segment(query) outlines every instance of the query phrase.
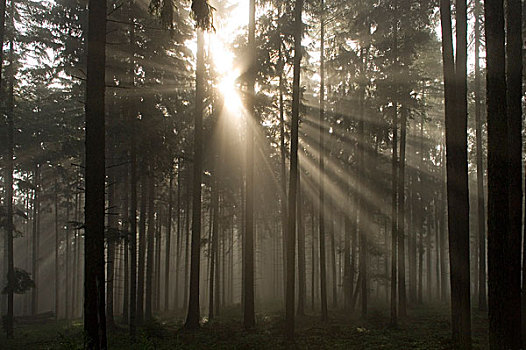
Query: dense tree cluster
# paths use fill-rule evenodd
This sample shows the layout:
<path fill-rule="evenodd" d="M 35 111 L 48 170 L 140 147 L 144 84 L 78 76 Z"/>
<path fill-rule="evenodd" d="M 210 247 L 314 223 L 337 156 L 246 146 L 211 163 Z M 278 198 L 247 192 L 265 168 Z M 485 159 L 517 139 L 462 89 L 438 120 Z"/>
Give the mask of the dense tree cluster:
<path fill-rule="evenodd" d="M 193 330 L 231 309 L 242 309 L 244 328 L 255 329 L 262 310 L 284 311 L 286 338 L 294 340 L 296 317 L 318 313 L 325 322 L 338 309 L 367 319 L 371 306 L 389 309 L 392 327 L 406 319 L 413 306 L 424 304 L 451 305 L 452 342 L 460 348 L 471 349 L 471 306 L 489 312 L 490 348 L 521 349 L 521 328 L 526 280 L 526 247 L 522 185 L 523 50 L 522 0 L 450 1 L 384 0 L 373 2 L 334 0 L 259 1 L 181 0 L 4 0 L 0 2 L 1 152 L 0 228 L 3 238 L 1 279 L 3 324 L 8 337 L 14 337 L 14 318 L 30 315 L 36 318 L 51 309 L 56 320 L 84 319 L 85 348 L 107 349 L 106 331 L 125 324 L 133 341 L 138 329 L 155 318 L 174 316 L 185 319 L 185 328 Z M 231 17 L 238 7 L 248 9 L 243 20 Z M 226 27 L 233 32 L 227 39 L 220 36 Z"/>

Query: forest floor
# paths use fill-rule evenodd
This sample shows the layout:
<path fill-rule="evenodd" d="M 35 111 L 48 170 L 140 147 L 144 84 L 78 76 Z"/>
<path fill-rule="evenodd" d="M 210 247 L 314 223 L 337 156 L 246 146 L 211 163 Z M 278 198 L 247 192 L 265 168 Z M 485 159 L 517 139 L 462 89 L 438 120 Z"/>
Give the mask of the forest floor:
<path fill-rule="evenodd" d="M 322 322 L 318 315 L 308 315 L 297 319 L 296 336 L 295 343 L 287 342 L 283 335 L 283 319 L 279 313 L 257 314 L 257 328 L 253 331 L 245 331 L 241 325 L 242 316 L 239 309 L 228 310 L 212 322 L 205 322 L 198 331 L 190 332 L 181 329 L 183 320 L 162 316 L 157 320 L 138 329 L 137 342 L 133 344 L 123 326 L 108 332 L 109 348 L 130 350 L 139 349 L 284 349 L 451 349 L 449 311 L 447 306 L 431 305 L 408 308 L 408 317 L 395 327 L 389 326 L 389 309 L 371 306 L 368 318 L 350 317 L 342 313 L 331 312 L 329 322 Z M 40 325 L 18 325 L 15 330 L 15 340 L 6 340 L 4 335 L 0 335 L 0 349 L 82 349 L 82 325 L 80 320 L 69 324 L 63 322 Z M 484 313 L 473 311 L 473 349 L 487 349 L 487 319 Z"/>

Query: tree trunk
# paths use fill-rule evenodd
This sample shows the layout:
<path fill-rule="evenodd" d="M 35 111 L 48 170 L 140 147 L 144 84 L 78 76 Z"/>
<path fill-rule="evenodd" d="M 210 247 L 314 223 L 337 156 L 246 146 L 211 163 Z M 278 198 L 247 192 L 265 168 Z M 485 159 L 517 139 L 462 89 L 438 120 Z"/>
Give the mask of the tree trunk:
<path fill-rule="evenodd" d="M 13 221 L 14 211 L 14 184 L 13 180 L 14 172 L 14 132 L 14 82 L 15 78 L 14 61 L 14 37 L 12 37 L 9 44 L 9 80 L 7 108 L 7 157 L 5 169 L 6 212 L 6 218 L 7 254 L 7 282 L 8 286 L 7 291 L 7 311 L 5 327 L 7 338 L 13 338 L 14 308 L 14 288 L 16 281 L 14 266 L 14 246 L 13 242 L 14 236 L 14 225 Z M 14 3 L 11 2 L 10 16 L 12 20 L 14 12 Z M 13 19 L 12 22 L 12 29 L 14 29 Z M 1 18 L 5 15 L 2 11 Z M 3 5 L 5 12 L 5 3 Z"/>
<path fill-rule="evenodd" d="M 440 0 L 440 10 L 442 33 L 442 44 L 444 68 L 446 145 L 447 173 L 448 222 L 450 257 L 451 303 L 453 342 L 462 348 L 471 348 L 470 284 L 469 239 L 469 206 L 467 160 L 467 98 L 466 69 L 467 47 L 467 25 L 466 4 L 465 0 L 456 0 L 457 17 L 456 26 L 456 67 L 453 52 L 451 16 L 449 0 Z"/>
<path fill-rule="evenodd" d="M 391 203 L 391 294 L 390 307 L 391 325 L 397 325 L 397 257 L 398 225 L 397 217 L 398 207 L 398 194 L 397 190 L 398 178 L 398 103 L 396 97 L 393 102 L 393 113 L 392 126 L 391 126 L 393 135 L 392 148 L 392 164 Z M 395 23 L 393 24 L 394 42 L 394 48 L 397 57 L 398 50 L 397 17 L 395 15 Z M 395 91 L 395 98 L 397 94 Z"/>
<path fill-rule="evenodd" d="M 106 34 L 106 0 L 89 0 L 87 51 L 86 112 L 85 139 L 85 155 L 86 159 L 85 178 L 85 222 L 84 317 L 85 347 L 92 349 L 107 349 L 105 306 L 104 240 L 105 208 L 105 87 L 105 56 Z"/>
<path fill-rule="evenodd" d="M 173 201 L 173 179 L 174 175 L 173 170 L 173 164 L 171 170 L 170 168 L 169 183 L 168 208 L 166 228 L 165 251 L 165 259 L 164 292 L 164 311 L 167 312 L 170 310 L 169 298 L 170 282 L 170 273 L 171 267 L 170 263 L 171 245 L 171 233 L 172 223 Z"/>
<path fill-rule="evenodd" d="M 245 272 L 244 279 L 244 327 L 249 330 L 255 326 L 254 293 L 254 147 L 255 129 L 258 124 L 256 120 L 254 104 L 255 99 L 256 61 L 255 53 L 256 49 L 255 38 L 255 0 L 250 0 L 249 7 L 249 32 L 248 36 L 249 50 L 251 52 L 250 63 L 248 78 L 248 92 L 249 100 L 247 108 L 249 116 L 246 123 L 246 140 L 247 144 L 246 167 L 246 205 L 245 224 L 244 265 Z"/>
<path fill-rule="evenodd" d="M 298 316 L 303 316 L 305 313 L 306 291 L 306 268 L 305 245 L 305 224 L 303 215 L 304 211 L 303 198 L 301 188 L 301 170 L 298 169 L 298 174 L 297 185 L 298 189 L 297 194 L 297 203 L 298 239 L 298 301 L 297 312 Z"/>
<path fill-rule="evenodd" d="M 522 107 L 523 90 L 522 92 L 523 48 L 522 34 L 523 30 L 521 0 L 506 0 L 504 5 L 506 12 L 505 17 L 506 29 L 506 65 L 507 111 L 509 159 L 509 204 L 510 228 L 505 256 L 508 258 L 507 271 L 509 275 L 509 281 L 504 289 L 508 294 L 504 305 L 507 309 L 506 321 L 508 330 L 507 348 L 516 349 L 522 348 L 521 325 L 521 310 L 518 306 L 521 302 L 521 254 L 522 232 Z"/>
<path fill-rule="evenodd" d="M 214 171 L 212 175 L 213 176 L 211 205 L 213 213 L 212 234 L 211 242 L 210 259 L 209 284 L 209 318 L 211 321 L 214 317 L 214 297 L 219 293 L 214 294 L 215 270 L 215 265 L 218 260 L 218 222 L 219 218 L 218 207 L 219 196 L 218 191 L 218 177 L 217 164 L 214 158 Z M 219 290 L 219 283 L 215 287 Z"/>
<path fill-rule="evenodd" d="M 178 159 L 177 174 L 177 230 L 176 253 L 175 281 L 174 309 L 175 311 L 179 311 L 179 300 L 180 278 L 180 260 L 182 247 L 181 245 L 182 239 L 181 210 L 181 197 L 182 175 L 182 159 L 180 158 Z"/>
<path fill-rule="evenodd" d="M 303 6 L 303 0 L 296 0 L 294 14 L 294 60 L 293 87 L 291 129 L 291 144 L 290 159 L 288 211 L 287 250 L 287 258 L 286 311 L 286 321 L 285 332 L 288 339 L 294 339 L 295 319 L 294 311 L 295 305 L 295 277 L 296 233 L 296 222 L 298 183 L 298 146 L 300 106 L 301 102 L 300 81 L 302 50 L 301 42 L 303 30 L 302 16 Z"/>
<path fill-rule="evenodd" d="M 405 163 L 407 124 L 407 117 L 408 111 L 406 106 L 402 105 L 401 108 L 401 116 L 400 151 L 400 157 L 398 167 L 399 166 L 397 200 L 398 198 L 398 229 L 397 233 L 398 243 L 398 304 L 399 309 L 398 313 L 400 317 L 404 317 L 407 315 L 406 308 L 407 303 L 406 298 L 405 269 Z"/>
<path fill-rule="evenodd" d="M 284 94 L 286 79 L 283 72 L 285 63 L 283 58 L 281 37 L 280 35 L 279 52 L 279 63 L 280 67 L 279 86 L 279 107 L 280 129 L 280 166 L 281 188 L 281 218 L 282 224 L 281 231 L 283 246 L 283 266 L 286 266 L 286 258 L 285 245 L 288 215 L 287 210 L 287 196 L 286 173 L 286 160 L 287 152 L 285 144 L 285 128 L 284 111 L 285 107 L 284 100 Z M 286 286 L 285 274 L 283 274 L 283 286 Z M 280 10 L 279 16 L 281 16 L 281 8 Z"/>
<path fill-rule="evenodd" d="M 145 294 L 144 317 L 145 321 L 152 321 L 152 315 L 154 279 L 153 277 L 154 273 L 155 256 L 154 249 L 155 227 L 155 209 L 154 205 L 155 187 L 155 180 L 153 172 L 153 168 L 150 164 L 149 170 L 146 175 L 148 178 L 148 203 L 147 220 L 148 224 L 146 242 L 147 240 L 147 244 L 146 277 Z"/>
<path fill-rule="evenodd" d="M 320 49 L 320 103 L 319 126 L 320 139 L 319 144 L 320 151 L 319 168 L 320 185 L 319 194 L 319 248 L 320 270 L 321 308 L 321 317 L 324 322 L 328 319 L 327 300 L 326 262 L 325 233 L 325 205 L 324 201 L 325 193 L 324 185 L 325 177 L 324 173 L 325 163 L 324 131 L 325 111 L 325 24 L 324 16 L 325 6 L 324 0 L 321 0 L 321 26 Z"/>
<path fill-rule="evenodd" d="M 115 328 L 114 313 L 114 280 L 115 260 L 116 238 L 114 232 L 110 232 L 110 234 L 107 238 L 107 263 L 106 267 L 107 295 L 107 301 L 106 310 L 107 324 L 109 328 Z M 108 215 L 108 228 L 111 230 L 117 230 L 117 217 L 115 212 L 116 208 L 116 188 L 115 190 L 116 182 L 116 178 L 114 174 L 114 170 L 109 170 L 108 201 L 108 207 L 110 212 Z"/>
<path fill-rule="evenodd" d="M 189 178 L 186 185 L 185 206 L 185 249 L 184 272 L 184 285 L 183 302 L 184 312 L 186 312 L 189 299 L 188 297 L 189 287 L 189 272 L 190 263 L 189 259 L 190 251 L 190 202 L 191 200 Z"/>
<path fill-rule="evenodd" d="M 193 175 L 192 188 L 193 192 L 192 199 L 192 234 L 191 251 L 190 274 L 190 285 L 188 305 L 188 311 L 185 326 L 188 329 L 195 329 L 199 327 L 200 311 L 199 303 L 200 291 L 200 263 L 201 241 L 201 190 L 202 168 L 202 128 L 204 91 L 205 87 L 204 46 L 204 35 L 202 29 L 197 29 L 197 48 L 196 81 L 196 100 L 194 120 L 194 144 Z"/>
<path fill-rule="evenodd" d="M 333 201 L 331 200 L 328 206 L 330 211 L 329 218 L 329 228 L 331 251 L 331 259 L 332 291 L 332 307 L 336 309 L 338 304 L 337 301 L 337 277 L 336 254 L 335 231 L 335 227 L 334 222 L 335 218 L 334 211 L 335 209 Z"/>
<path fill-rule="evenodd" d="M 480 85 L 480 25 L 481 8 L 480 0 L 475 0 L 475 7 L 474 11 L 475 21 L 475 43 L 475 79 L 474 83 L 475 105 L 476 133 L 476 149 L 477 155 L 476 159 L 477 165 L 477 202 L 478 258 L 478 270 L 479 274 L 478 281 L 478 307 L 480 311 L 486 311 L 487 307 L 486 290 L 486 228 L 485 205 L 484 180 L 483 157 L 482 122 L 482 113 Z"/>
<path fill-rule="evenodd" d="M 31 313 L 34 317 L 38 312 L 38 271 L 39 249 L 39 229 L 38 220 L 40 213 L 40 200 L 39 196 L 40 180 L 40 165 L 36 163 L 35 168 L 33 175 L 34 179 L 33 187 L 34 186 L 33 204 L 32 237 L 32 272 L 33 280 L 35 284 L 35 288 L 33 288 L 31 298 Z"/>
<path fill-rule="evenodd" d="M 54 213 L 55 245 L 54 267 L 55 281 L 55 320 L 58 321 L 59 313 L 60 309 L 59 292 L 60 289 L 59 284 L 59 229 L 58 216 L 59 218 L 58 211 L 58 185 L 57 180 L 58 174 L 56 174 L 54 186 Z"/>
<path fill-rule="evenodd" d="M 491 349 L 514 349 L 513 334 L 516 326 L 508 316 L 508 294 L 507 289 L 511 288 L 508 269 L 510 269 L 507 246 L 510 232 L 509 199 L 509 170 L 508 166 L 509 152 L 508 138 L 509 132 L 507 120 L 503 116 L 507 115 L 506 95 L 505 56 L 504 4 L 502 0 L 494 0 L 485 2 L 485 20 L 487 55 L 487 99 L 488 141 L 488 286 L 489 328 L 489 341 Z"/>
<path fill-rule="evenodd" d="M 130 206 L 129 193 L 129 168 L 126 167 L 122 189 L 124 196 L 122 211 L 122 223 L 121 227 L 127 234 L 121 243 L 123 250 L 123 271 L 122 270 L 123 278 L 122 312 L 122 319 L 125 324 L 129 324 L 129 309 L 130 301 L 129 303 L 130 285 L 130 261 L 129 254 L 131 234 L 129 211 Z"/>
<path fill-rule="evenodd" d="M 141 325 L 144 320 L 144 297 L 145 279 L 146 257 L 146 230 L 147 210 L 148 192 L 147 169 L 146 159 L 143 154 L 140 167 L 141 196 L 139 220 L 139 231 L 138 254 L 138 266 L 137 289 L 137 300 L 136 308 L 137 324 Z"/>

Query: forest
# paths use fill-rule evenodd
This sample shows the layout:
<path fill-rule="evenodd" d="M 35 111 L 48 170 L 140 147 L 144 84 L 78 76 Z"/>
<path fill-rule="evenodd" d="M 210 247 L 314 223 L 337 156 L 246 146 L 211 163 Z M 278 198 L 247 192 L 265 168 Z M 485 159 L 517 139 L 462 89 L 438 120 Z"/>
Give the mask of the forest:
<path fill-rule="evenodd" d="M 525 0 L 0 0 L 0 312 L 2 316 L 1 349 L 523 349 L 526 345 L 526 182 L 523 115 L 526 110 L 526 41 Z"/>

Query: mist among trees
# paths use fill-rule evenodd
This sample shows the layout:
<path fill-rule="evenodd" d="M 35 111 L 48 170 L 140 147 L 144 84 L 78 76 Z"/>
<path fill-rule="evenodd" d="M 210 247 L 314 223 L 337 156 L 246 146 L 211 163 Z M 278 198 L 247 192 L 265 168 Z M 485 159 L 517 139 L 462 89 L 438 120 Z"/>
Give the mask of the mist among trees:
<path fill-rule="evenodd" d="M 526 209 L 523 139 L 525 41 L 524 0 L 375 0 L 0 0 L 0 309 L 2 316 L 1 348 L 14 349 L 521 349 L 526 341 Z"/>

